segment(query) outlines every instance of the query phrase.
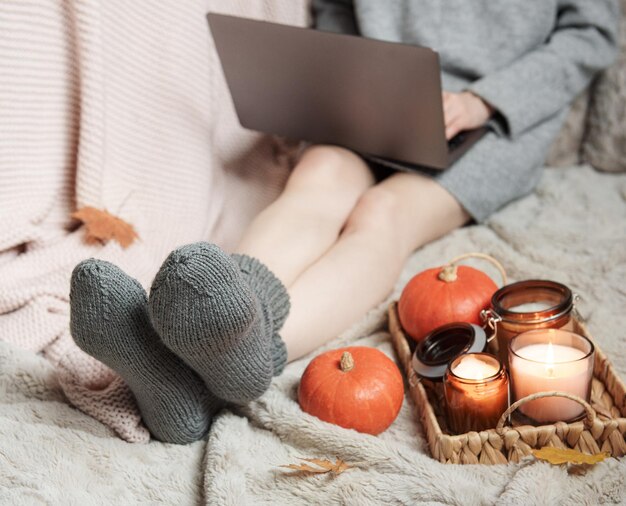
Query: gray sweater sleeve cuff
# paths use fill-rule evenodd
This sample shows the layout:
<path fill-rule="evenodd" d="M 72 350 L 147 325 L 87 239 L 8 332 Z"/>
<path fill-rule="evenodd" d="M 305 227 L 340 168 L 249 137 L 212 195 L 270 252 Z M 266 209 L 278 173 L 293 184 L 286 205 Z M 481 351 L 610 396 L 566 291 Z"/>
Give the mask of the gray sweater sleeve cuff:
<path fill-rule="evenodd" d="M 496 111 L 492 117 L 487 121 L 486 126 L 490 129 L 497 135 L 500 137 L 504 137 L 509 135 L 507 123 L 505 119 L 500 113 Z"/>
<path fill-rule="evenodd" d="M 359 32 L 354 13 L 353 4 L 352 0 L 312 0 L 312 8 L 314 16 L 314 27 L 319 30 L 354 35 L 358 35 Z"/>
<path fill-rule="evenodd" d="M 556 113 L 572 101 L 575 96 L 586 87 L 595 73 L 609 66 L 615 58 L 617 50 L 617 22 L 619 9 L 615 0 L 561 0 L 560 5 L 560 15 L 557 27 L 549 40 L 540 47 L 505 67 L 489 74 L 469 85 L 466 89 L 482 98 L 497 110 L 495 121 L 513 138 Z"/>

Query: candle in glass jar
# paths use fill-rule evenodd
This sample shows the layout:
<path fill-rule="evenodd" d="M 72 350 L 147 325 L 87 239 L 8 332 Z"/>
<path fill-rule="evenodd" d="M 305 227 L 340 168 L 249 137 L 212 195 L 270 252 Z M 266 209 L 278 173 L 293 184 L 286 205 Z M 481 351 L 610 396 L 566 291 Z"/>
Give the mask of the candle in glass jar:
<path fill-rule="evenodd" d="M 552 308 L 554 304 L 547 302 L 541 301 L 536 302 L 528 302 L 509 308 L 509 311 L 517 313 L 534 313 L 546 310 Z"/>
<path fill-rule="evenodd" d="M 480 431 L 495 427 L 501 415 L 508 407 L 508 376 L 503 366 L 494 356 L 484 353 L 471 353 L 457 357 L 449 366 L 444 377 L 444 392 L 448 422 L 451 431 L 455 433 L 462 433 L 470 431 Z"/>
<path fill-rule="evenodd" d="M 515 401 L 538 392 L 555 391 L 573 394 L 589 402 L 593 369 L 593 345 L 584 337 L 568 331 L 552 329 L 530 331 L 519 335 L 511 341 L 509 361 L 510 362 L 513 399 Z M 584 408 L 574 401 L 558 397 L 548 397 L 530 401 L 520 406 L 519 411 L 539 423 L 547 423 L 575 420 L 584 414 Z"/>
<path fill-rule="evenodd" d="M 493 294 L 487 318 L 492 320 L 490 324 L 496 331 L 497 345 L 500 359 L 510 371 L 508 349 L 510 340 L 515 336 L 523 332 L 537 329 L 558 328 L 573 330 L 573 320 L 572 315 L 574 304 L 574 297 L 570 289 L 563 284 L 547 280 L 526 280 L 504 286 Z"/>

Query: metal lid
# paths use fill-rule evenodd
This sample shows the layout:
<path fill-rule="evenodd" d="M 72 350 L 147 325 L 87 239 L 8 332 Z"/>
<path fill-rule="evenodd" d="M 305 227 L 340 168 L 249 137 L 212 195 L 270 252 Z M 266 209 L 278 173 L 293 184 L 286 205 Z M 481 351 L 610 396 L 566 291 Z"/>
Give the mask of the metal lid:
<path fill-rule="evenodd" d="M 513 323 L 535 323 L 552 321 L 570 313 L 574 304 L 574 296 L 568 287 L 556 281 L 531 279 L 518 282 L 503 286 L 493 294 L 491 302 L 491 310 L 496 313 L 502 321 Z M 543 303 L 544 307 L 522 310 L 516 309 L 525 304 L 539 303 Z"/>
<path fill-rule="evenodd" d="M 442 380 L 449 363 L 461 354 L 478 352 L 482 352 L 485 348 L 487 343 L 487 338 L 484 330 L 478 325 L 462 322 L 454 322 L 437 328 L 427 335 L 417 347 L 413 355 L 412 365 L 418 376 L 436 381 Z"/>

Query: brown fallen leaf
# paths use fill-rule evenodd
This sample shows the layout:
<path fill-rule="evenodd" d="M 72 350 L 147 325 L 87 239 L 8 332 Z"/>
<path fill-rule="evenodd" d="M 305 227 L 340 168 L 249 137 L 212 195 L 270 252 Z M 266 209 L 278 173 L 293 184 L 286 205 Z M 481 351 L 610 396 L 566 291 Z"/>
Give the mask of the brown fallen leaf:
<path fill-rule="evenodd" d="M 309 463 L 309 464 L 297 464 L 281 465 L 280 467 L 304 473 L 319 474 L 331 473 L 338 475 L 351 468 L 345 461 L 338 459 L 333 463 L 332 461 L 323 459 L 315 459 L 301 458 L 299 459 Z M 316 467 L 309 465 L 314 464 Z"/>
<path fill-rule="evenodd" d="M 585 464 L 592 465 L 604 460 L 610 456 L 610 452 L 604 452 L 592 455 L 584 453 L 571 449 L 564 449 L 552 447 L 545 447 L 538 450 L 532 450 L 533 455 L 537 458 L 548 462 L 555 465 L 564 464 Z"/>
<path fill-rule="evenodd" d="M 568 464 L 567 468 L 567 472 L 569 475 L 582 476 L 586 475 L 587 471 L 594 466 L 587 464 Z"/>
<path fill-rule="evenodd" d="M 73 213 L 72 217 L 79 220 L 85 225 L 86 233 L 86 241 L 91 244 L 99 242 L 104 244 L 110 240 L 116 240 L 124 249 L 132 244 L 138 236 L 132 225 L 104 210 L 100 210 L 94 207 L 86 206 Z"/>

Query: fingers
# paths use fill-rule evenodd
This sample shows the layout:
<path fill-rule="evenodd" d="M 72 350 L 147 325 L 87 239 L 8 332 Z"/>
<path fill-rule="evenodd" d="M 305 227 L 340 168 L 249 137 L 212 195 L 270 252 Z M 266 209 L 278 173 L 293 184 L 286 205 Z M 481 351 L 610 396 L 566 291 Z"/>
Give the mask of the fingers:
<path fill-rule="evenodd" d="M 442 95 L 443 101 L 444 121 L 448 121 L 452 112 L 454 111 L 454 95 L 451 93 L 443 91 Z"/>
<path fill-rule="evenodd" d="M 443 102 L 444 120 L 446 124 L 447 124 L 459 116 L 463 114 L 463 104 L 458 94 L 443 92 Z"/>
<path fill-rule="evenodd" d="M 446 125 L 445 132 L 446 139 L 449 140 L 453 138 L 455 136 L 461 131 L 465 129 L 460 121 L 457 120 L 449 125 Z"/>
<path fill-rule="evenodd" d="M 470 130 L 485 124 L 494 111 L 493 107 L 471 92 L 464 92 L 458 93 L 442 92 L 446 138 L 449 140 L 463 130 Z"/>
<path fill-rule="evenodd" d="M 448 140 L 455 136 L 460 131 L 465 128 L 464 127 L 465 108 L 458 94 L 446 92 L 442 92 L 444 114 L 445 132 L 446 137 Z"/>
<path fill-rule="evenodd" d="M 446 139 L 450 140 L 453 137 L 462 130 L 466 129 L 466 125 L 465 125 L 462 117 L 458 116 L 445 124 L 445 131 Z"/>
<path fill-rule="evenodd" d="M 460 114 L 458 108 L 453 102 L 444 103 L 444 122 L 447 124 L 454 120 Z"/>

